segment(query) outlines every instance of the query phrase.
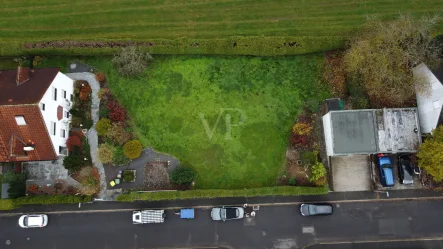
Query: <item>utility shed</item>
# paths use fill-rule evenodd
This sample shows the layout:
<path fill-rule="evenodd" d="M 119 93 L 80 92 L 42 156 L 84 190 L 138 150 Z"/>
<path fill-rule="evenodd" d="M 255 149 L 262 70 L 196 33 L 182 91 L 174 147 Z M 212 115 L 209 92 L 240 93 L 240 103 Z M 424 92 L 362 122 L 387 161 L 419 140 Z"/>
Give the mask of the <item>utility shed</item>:
<path fill-rule="evenodd" d="M 403 152 L 416 152 L 421 141 L 419 129 L 418 116 L 416 108 L 401 108 L 397 109 L 381 109 L 353 110 L 331 111 L 323 116 L 323 123 L 327 155 L 332 156 L 360 154 L 392 153 Z"/>

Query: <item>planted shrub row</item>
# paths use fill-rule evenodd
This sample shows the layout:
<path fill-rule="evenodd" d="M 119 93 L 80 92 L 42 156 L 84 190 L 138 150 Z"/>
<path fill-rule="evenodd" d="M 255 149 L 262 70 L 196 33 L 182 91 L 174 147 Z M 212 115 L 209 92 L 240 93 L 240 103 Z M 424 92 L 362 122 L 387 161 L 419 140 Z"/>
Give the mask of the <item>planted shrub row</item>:
<path fill-rule="evenodd" d="M 116 53 L 120 47 L 133 46 L 138 46 L 152 54 L 199 54 L 222 55 L 249 55 L 264 56 L 291 55 L 311 53 L 325 51 L 341 47 L 344 45 L 346 37 L 336 36 L 311 37 L 307 36 L 295 37 L 285 37 L 275 36 L 271 37 L 251 36 L 237 37 L 206 39 L 199 39 L 181 38 L 173 40 L 164 39 L 138 40 L 128 40 L 72 41 L 68 40 L 56 41 L 50 41 L 27 43 L 0 43 L 0 56 L 9 56 L 21 54 L 66 55 L 108 55 Z"/>
<path fill-rule="evenodd" d="M 129 194 L 123 194 L 117 197 L 117 201 L 129 201 L 146 200 L 150 201 L 171 200 L 191 199 L 206 198 L 235 197 L 243 197 L 266 196 L 286 196 L 309 195 L 320 195 L 328 193 L 328 189 L 324 187 L 278 186 L 280 187 L 268 187 L 249 189 L 228 190 L 220 189 L 197 190 L 179 191 L 168 191 L 144 193 L 133 192 Z"/>
<path fill-rule="evenodd" d="M 41 195 L 39 196 L 28 196 L 22 197 L 15 199 L 10 199 L 0 200 L 0 210 L 8 210 L 12 209 L 17 208 L 22 205 L 37 204 L 58 204 L 77 203 L 81 203 L 93 201 L 91 196 L 85 196 L 63 195 Z"/>

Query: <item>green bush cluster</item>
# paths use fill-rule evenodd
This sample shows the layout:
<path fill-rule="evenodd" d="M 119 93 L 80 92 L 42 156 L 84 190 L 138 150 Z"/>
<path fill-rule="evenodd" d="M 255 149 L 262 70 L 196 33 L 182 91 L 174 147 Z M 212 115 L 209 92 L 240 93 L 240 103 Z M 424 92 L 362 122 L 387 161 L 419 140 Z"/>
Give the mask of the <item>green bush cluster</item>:
<path fill-rule="evenodd" d="M 181 38 L 173 40 L 165 39 L 137 40 L 130 41 L 149 43 L 151 46 L 140 46 L 141 49 L 152 54 L 195 54 L 218 55 L 247 55 L 266 56 L 289 55 L 304 54 L 325 51 L 343 47 L 346 37 L 338 36 L 318 36 L 314 37 L 308 36 L 298 36 L 300 37 L 289 36 L 285 37 L 281 36 L 244 36 L 240 37 L 234 37 L 205 39 Z M 23 54 L 56 55 L 112 55 L 119 51 L 119 47 L 68 47 L 70 46 L 59 48 L 54 47 L 40 48 L 25 48 L 23 43 L 16 43 L 6 42 L 0 44 L 0 56 Z M 116 42 L 125 42 L 123 39 Z M 104 43 L 110 40 L 103 40 Z"/>
<path fill-rule="evenodd" d="M 111 127 L 111 120 L 107 118 L 103 118 L 99 120 L 96 125 L 96 128 L 98 135 L 102 136 L 107 135 Z"/>
<path fill-rule="evenodd" d="M 116 147 L 113 153 L 112 158 L 112 163 L 116 166 L 120 166 L 128 164 L 130 161 L 125 155 L 122 147 Z"/>
<path fill-rule="evenodd" d="M 228 190 L 222 189 L 217 189 L 178 191 L 157 192 L 145 193 L 141 193 L 133 192 L 129 194 L 123 194 L 117 197 L 117 201 L 130 201 L 145 200 L 149 201 L 174 200 L 204 198 L 236 197 L 272 196 L 274 195 L 279 196 L 287 196 L 310 195 L 322 195 L 328 193 L 328 189 L 324 187 L 280 186 L 276 187 L 270 187 L 247 189 Z"/>
<path fill-rule="evenodd" d="M 92 202 L 92 196 L 68 195 L 41 195 L 39 196 L 28 196 L 22 197 L 15 199 L 8 199 L 0 200 L 0 210 L 9 210 L 20 207 L 21 205 L 38 204 L 58 204 L 77 203 Z"/>
<path fill-rule="evenodd" d="M 171 182 L 178 185 L 188 185 L 192 183 L 196 178 L 197 176 L 196 172 L 191 168 L 187 167 L 181 167 L 183 166 L 176 168 L 171 174 Z"/>
<path fill-rule="evenodd" d="M 92 201 L 92 197 L 91 196 L 69 195 L 41 195 L 37 196 L 30 196 L 22 197 L 15 199 L 15 204 L 18 205 L 39 204 L 54 204 L 75 203 L 88 202 Z"/>

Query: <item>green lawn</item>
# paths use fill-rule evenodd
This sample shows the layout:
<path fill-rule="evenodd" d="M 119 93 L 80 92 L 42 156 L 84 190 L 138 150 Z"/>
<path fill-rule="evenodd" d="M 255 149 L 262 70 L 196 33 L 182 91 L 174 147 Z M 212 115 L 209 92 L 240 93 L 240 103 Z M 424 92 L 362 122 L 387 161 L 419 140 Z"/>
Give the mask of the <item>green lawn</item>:
<path fill-rule="evenodd" d="M 174 155 L 185 164 L 194 167 L 198 173 L 197 188 L 235 188 L 273 186 L 277 176 L 283 165 L 285 152 L 291 127 L 296 116 L 306 104 L 313 108 L 328 96 L 328 90 L 321 85 L 320 78 L 323 60 L 322 54 L 304 56 L 272 58 L 246 57 L 225 57 L 169 56 L 157 57 L 151 66 L 140 79 L 129 79 L 120 77 L 110 64 L 109 60 L 89 60 L 90 63 L 105 71 L 112 91 L 127 109 L 135 121 L 140 138 L 144 145 L 153 147 L 157 150 Z"/>
<path fill-rule="evenodd" d="M 45 0 L 34 2 L 27 0 L 1 1 L 0 13 L 0 40 L 16 41 L 21 40 L 31 41 L 36 40 L 83 39 L 94 40 L 98 39 L 143 38 L 167 38 L 190 37 L 205 38 L 235 36 L 316 36 L 347 35 L 364 23 L 366 16 L 376 14 L 383 18 L 389 19 L 401 13 L 410 13 L 417 15 L 443 12 L 443 5 L 440 0 L 369 0 L 365 1 L 347 0 L 334 1 L 328 0 L 309 1 L 305 0 L 244 0 L 240 1 L 230 0 L 191 0 L 187 1 L 167 0 L 146 1 L 142 0 L 121 0 L 117 1 L 87 0 L 70 1 L 66 0 Z M 439 29 L 443 29 L 443 21 L 439 21 Z"/>

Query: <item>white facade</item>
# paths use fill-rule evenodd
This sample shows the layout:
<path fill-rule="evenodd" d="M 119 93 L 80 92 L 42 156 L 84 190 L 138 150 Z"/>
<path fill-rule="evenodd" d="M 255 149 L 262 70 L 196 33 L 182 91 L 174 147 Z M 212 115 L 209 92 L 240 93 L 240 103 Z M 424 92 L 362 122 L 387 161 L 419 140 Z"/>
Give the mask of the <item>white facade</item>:
<path fill-rule="evenodd" d="M 51 141 L 57 156 L 60 154 L 60 149 L 66 147 L 66 141 L 69 135 L 69 128 L 71 117 L 69 114 L 72 104 L 71 102 L 74 88 L 74 81 L 62 73 L 58 72 L 58 73 L 44 95 L 39 104 L 42 115 L 46 126 L 50 135 Z M 62 119 L 59 121 L 57 114 L 60 105 L 63 110 Z"/>
<path fill-rule="evenodd" d="M 329 112 L 322 117 L 324 132 L 326 148 L 327 155 L 329 156 L 333 156 L 333 147 L 332 134 L 332 130 L 331 125 L 332 127 L 331 121 L 331 117 Z"/>
<path fill-rule="evenodd" d="M 419 114 L 420 126 L 422 133 L 431 133 L 433 129 L 437 127 L 438 120 L 442 109 L 443 101 L 443 86 L 431 71 L 425 64 L 421 63 L 413 69 L 413 74 L 416 81 L 423 81 L 427 83 L 425 91 L 417 91 L 416 93 L 417 105 Z"/>

